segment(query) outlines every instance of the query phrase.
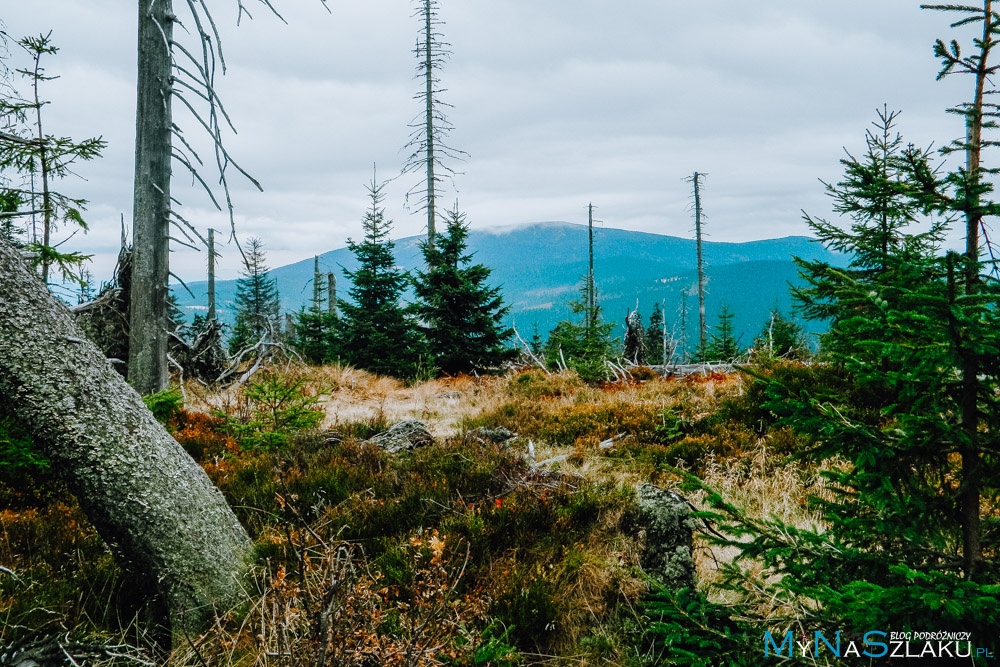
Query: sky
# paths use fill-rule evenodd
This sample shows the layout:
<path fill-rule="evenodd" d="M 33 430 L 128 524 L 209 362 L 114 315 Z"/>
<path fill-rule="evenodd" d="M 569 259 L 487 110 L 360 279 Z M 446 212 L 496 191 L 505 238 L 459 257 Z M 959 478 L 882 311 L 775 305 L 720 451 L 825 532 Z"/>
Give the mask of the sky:
<path fill-rule="evenodd" d="M 702 196 L 708 240 L 737 242 L 809 233 L 801 213 L 833 217 L 821 181 L 837 182 L 845 150 L 862 153 L 865 132 L 881 107 L 902 111 L 897 127 L 909 143 L 940 146 L 962 134 L 963 120 L 944 111 L 969 97 L 972 81 L 955 76 L 938 82 L 932 42 L 964 34 L 948 29 L 947 16 L 908 0 L 764 0 L 735 3 L 681 2 L 674 0 L 440 0 L 441 29 L 453 55 L 439 73 L 453 129 L 447 142 L 469 156 L 451 164 L 458 174 L 438 195 L 447 208 L 457 201 L 474 230 L 551 220 L 585 223 L 590 201 L 601 226 L 681 236 L 692 236 L 690 174 L 707 173 Z M 360 237 L 369 181 L 386 180 L 384 204 L 396 238 L 425 233 L 426 217 L 404 194 L 422 179 L 419 173 L 401 175 L 411 124 L 421 111 L 413 50 L 420 26 L 411 0 L 329 1 L 329 13 L 319 0 L 273 0 L 286 25 L 253 0 L 243 0 L 253 17 L 237 23 L 236 0 L 212 1 L 228 69 L 216 87 L 238 132 L 225 136 L 229 153 L 264 186 L 261 193 L 231 171 L 229 176 L 239 238 L 261 237 L 271 266 L 279 266 L 334 249 Z M 119 244 L 121 219 L 131 220 L 134 145 L 137 6 L 120 0 L 1 0 L 0 17 L 13 37 L 49 32 L 61 52 L 45 61 L 48 74 L 60 77 L 44 85 L 46 132 L 78 139 L 101 135 L 109 144 L 100 160 L 77 165 L 78 176 L 57 184 L 64 193 L 87 198 L 89 231 L 66 245 L 94 255 L 92 271 L 98 281 L 109 278 Z M 181 214 L 200 228 L 229 229 L 229 221 L 177 165 L 171 193 L 182 202 Z M 207 255 L 177 246 L 171 257 L 171 269 L 184 280 L 203 280 Z M 222 246 L 219 278 L 236 278 L 241 263 L 235 245 Z M 190 117 L 174 116 L 204 158 L 211 152 Z M 190 23 L 186 2 L 173 0 L 180 22 Z"/>

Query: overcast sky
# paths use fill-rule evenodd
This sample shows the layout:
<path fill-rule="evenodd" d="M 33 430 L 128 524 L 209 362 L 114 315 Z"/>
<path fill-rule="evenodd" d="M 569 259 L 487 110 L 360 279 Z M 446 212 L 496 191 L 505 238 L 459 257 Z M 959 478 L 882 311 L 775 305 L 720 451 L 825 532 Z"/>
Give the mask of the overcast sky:
<path fill-rule="evenodd" d="M 454 55 L 440 74 L 454 129 L 449 144 L 470 154 L 441 201 L 458 201 L 474 229 L 548 220 L 586 222 L 586 204 L 592 201 L 603 226 L 683 236 L 691 235 L 690 185 L 682 179 L 696 170 L 707 173 L 704 202 L 711 241 L 741 241 L 807 233 L 800 210 L 825 216 L 830 206 L 817 179 L 836 181 L 844 147 L 860 153 L 865 129 L 883 104 L 902 111 L 899 128 L 907 140 L 920 145 L 946 143 L 962 132 L 962 121 L 943 110 L 967 98 L 968 80 L 934 81 L 938 68 L 930 47 L 936 37 L 951 37 L 944 15 L 922 10 L 911 0 L 770 1 L 717 3 L 664 0 L 441 0 L 440 16 Z M 399 175 L 412 120 L 418 113 L 413 52 L 419 25 L 409 0 L 330 1 L 329 15 L 318 0 L 272 0 L 288 21 L 287 26 L 248 0 L 255 19 L 236 26 L 236 0 L 216 0 L 214 4 L 229 70 L 217 88 L 240 134 L 228 137 L 229 152 L 264 185 L 263 194 L 231 175 L 239 234 L 261 236 L 273 267 L 343 246 L 348 237 L 358 238 L 374 163 L 380 180 Z M 58 185 L 65 193 L 89 198 L 90 234 L 72 240 L 73 247 L 95 254 L 94 277 L 106 280 L 117 252 L 120 216 L 131 219 L 137 6 L 121 0 L 3 0 L 0 16 L 13 36 L 49 32 L 61 52 L 47 60 L 48 72 L 61 78 L 45 85 L 47 132 L 79 139 L 100 134 L 110 143 L 103 157 L 77 169 L 86 180 L 69 179 Z M 397 238 L 425 232 L 425 216 L 404 206 L 404 195 L 420 178 L 411 173 L 388 184 L 385 204 Z M 173 194 L 184 202 L 183 215 L 203 228 L 228 229 L 227 221 L 176 167 Z M 171 256 L 173 270 L 185 279 L 201 279 L 206 255 L 181 248 Z M 236 249 L 224 247 L 220 275 L 234 278 L 239 269 Z M 181 21 L 187 18 L 185 1 L 173 0 Z"/>

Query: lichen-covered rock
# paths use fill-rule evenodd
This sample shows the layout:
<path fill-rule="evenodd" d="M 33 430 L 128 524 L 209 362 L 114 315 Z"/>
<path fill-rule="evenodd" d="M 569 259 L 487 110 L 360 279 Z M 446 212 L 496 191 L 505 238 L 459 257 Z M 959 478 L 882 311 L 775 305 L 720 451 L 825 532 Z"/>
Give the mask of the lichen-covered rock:
<path fill-rule="evenodd" d="M 639 518 L 640 536 L 644 536 L 645 547 L 641 559 L 641 565 L 647 573 L 669 588 L 676 589 L 694 586 L 694 565 L 692 557 L 693 530 L 697 528 L 697 522 L 691 515 L 691 507 L 685 499 L 671 491 L 646 483 L 637 488 L 637 501 L 639 508 Z"/>
<path fill-rule="evenodd" d="M 502 444 L 516 437 L 516 434 L 512 432 L 508 429 L 503 427 L 490 428 L 486 427 L 479 427 L 468 433 L 472 436 L 495 444 Z"/>
<path fill-rule="evenodd" d="M 325 429 L 320 431 L 318 435 L 326 445 L 332 445 L 339 444 L 343 439 L 343 434 L 339 431 L 335 429 Z"/>
<path fill-rule="evenodd" d="M 425 423 L 418 420 L 408 420 L 396 423 L 387 430 L 372 437 L 366 442 L 376 444 L 390 454 L 394 454 L 435 443 Z"/>

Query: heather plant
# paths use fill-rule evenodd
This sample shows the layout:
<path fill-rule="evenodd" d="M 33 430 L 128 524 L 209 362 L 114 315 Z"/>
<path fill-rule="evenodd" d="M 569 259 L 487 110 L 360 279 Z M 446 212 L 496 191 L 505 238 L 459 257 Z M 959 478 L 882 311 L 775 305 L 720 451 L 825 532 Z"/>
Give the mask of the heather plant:
<path fill-rule="evenodd" d="M 536 664 L 546 656 L 622 665 L 636 648 L 627 637 L 638 621 L 633 606 L 644 589 L 636 546 L 634 484 L 639 478 L 667 482 L 662 450 L 695 434 L 699 418 L 737 385 L 730 379 L 696 378 L 589 386 L 571 372 L 549 376 L 540 371 L 498 377 L 438 379 L 418 387 L 344 367 L 264 367 L 245 385 L 206 395 L 196 382 L 186 383 L 187 408 L 170 412 L 166 428 L 202 465 L 254 539 L 257 585 L 249 587 L 247 604 L 223 614 L 214 630 L 191 642 L 206 664 L 273 664 L 278 653 L 289 663 L 319 659 L 323 626 L 327 628 L 326 656 L 350 665 L 363 649 L 390 665 L 408 645 L 417 664 L 486 665 Z M 80 521 L 66 490 L 45 495 L 20 496 L 18 507 L 1 515 L 11 541 L 0 545 L 0 561 L 32 584 L 29 589 L 0 574 L 0 612 L 33 623 L 51 610 L 68 626 L 113 633 L 135 616 L 123 579 L 91 527 Z M 420 417 L 418 396 L 444 402 L 469 418 L 447 427 L 434 445 L 392 456 L 365 439 L 391 425 L 401 403 Z M 569 453 L 563 464 L 536 468 L 524 459 L 526 436 L 498 444 L 476 426 L 502 426 L 501 404 L 537 407 L 541 434 L 568 445 L 535 440 L 539 458 Z M 323 432 L 282 424 L 277 400 L 249 401 L 258 389 L 277 398 L 296 384 L 307 398 L 322 390 L 333 428 Z M 597 441 L 618 436 L 616 422 L 629 432 L 609 451 L 599 450 Z M 254 444 L 272 431 L 287 435 L 284 445 Z M 202 664 L 182 648 L 175 657 L 177 664 Z M 441 428 L 445 415 L 433 415 L 432 430 Z M 438 548 L 447 578 L 433 561 Z M 461 398 L 434 398 L 445 389 Z M 455 587 L 442 599 L 439 586 Z M 210 404 L 223 414 L 207 414 Z M 565 424 L 557 417 L 568 407 Z"/>

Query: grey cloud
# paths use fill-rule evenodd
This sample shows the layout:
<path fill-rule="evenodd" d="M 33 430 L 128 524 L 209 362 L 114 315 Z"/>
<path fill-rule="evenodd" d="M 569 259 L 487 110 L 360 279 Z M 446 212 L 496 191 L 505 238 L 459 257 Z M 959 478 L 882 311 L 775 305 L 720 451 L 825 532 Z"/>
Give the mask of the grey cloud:
<path fill-rule="evenodd" d="M 842 149 L 861 150 L 864 131 L 882 104 L 903 109 L 900 128 L 915 143 L 947 143 L 962 127 L 943 110 L 967 94 L 963 80 L 936 82 L 931 40 L 948 34 L 945 17 L 924 11 L 908 0 L 839 0 L 835 2 L 678 3 L 659 0 L 443 1 L 441 13 L 454 54 L 441 76 L 455 129 L 450 142 L 470 155 L 443 201 L 459 198 L 475 227 L 550 219 L 584 220 L 586 202 L 593 200 L 605 225 L 682 235 L 689 233 L 688 186 L 681 179 L 695 169 L 708 172 L 706 208 L 715 240 L 740 240 L 806 232 L 799 209 L 821 214 L 830 210 L 817 179 L 837 180 Z M 312 0 L 275 2 L 290 23 L 284 26 L 257 5 L 254 20 L 235 28 L 235 2 L 215 3 L 230 73 L 218 85 L 240 134 L 228 138 L 231 153 L 266 186 L 261 195 L 234 174 L 231 179 L 241 236 L 261 235 L 275 265 L 336 247 L 358 233 L 373 162 L 383 178 L 398 174 L 411 119 L 418 113 L 412 51 L 418 27 L 406 0 L 331 1 L 332 17 Z M 79 170 L 89 180 L 65 183 L 91 200 L 92 233 L 80 241 L 81 249 L 99 254 L 94 273 L 104 277 L 113 263 L 120 214 L 130 217 L 134 119 L 135 7 L 117 0 L 31 0 L 4 9 L 4 18 L 12 34 L 53 31 L 63 53 L 50 63 L 63 77 L 52 85 L 51 123 L 74 137 L 103 134 L 110 144 L 104 158 Z M 203 227 L 228 228 L 228 222 L 178 168 L 174 190 L 185 203 L 185 216 Z M 388 184 L 386 206 L 398 236 L 420 233 L 424 221 L 403 206 L 403 194 L 419 179 L 413 174 Z M 171 260 L 180 275 L 198 277 L 204 257 L 182 249 Z M 221 271 L 236 275 L 238 253 L 227 251 Z M 211 147 L 191 128 L 189 134 L 204 159 L 211 155 Z"/>

